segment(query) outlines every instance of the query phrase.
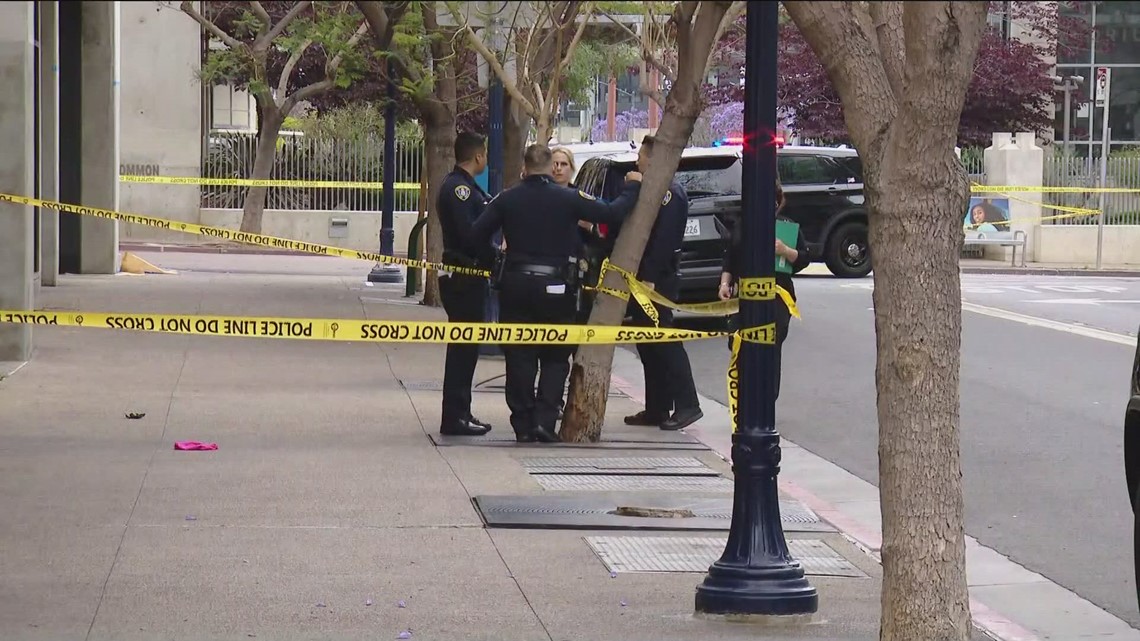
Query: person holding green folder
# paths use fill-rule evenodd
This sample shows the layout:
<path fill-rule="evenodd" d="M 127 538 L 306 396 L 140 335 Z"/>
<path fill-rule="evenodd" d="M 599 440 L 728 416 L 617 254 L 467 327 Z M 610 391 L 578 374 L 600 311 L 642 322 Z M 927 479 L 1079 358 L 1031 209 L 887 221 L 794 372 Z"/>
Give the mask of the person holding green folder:
<path fill-rule="evenodd" d="M 794 302 L 796 298 L 792 276 L 807 267 L 811 261 L 804 238 L 798 224 L 780 215 L 786 202 L 782 187 L 777 180 L 776 189 L 776 233 L 775 250 L 776 254 L 775 279 L 777 285 L 787 291 Z M 742 245 L 741 226 L 739 222 L 733 226 L 725 245 L 718 296 L 722 300 L 729 300 L 735 296 L 738 282 L 739 267 L 742 260 L 741 252 L 745 249 Z M 786 338 L 789 330 L 791 315 L 790 311 L 782 299 L 778 299 L 776 318 L 776 378 L 775 387 L 777 399 L 779 395 L 782 344 Z M 729 318 L 730 329 L 736 329 L 738 315 Z"/>

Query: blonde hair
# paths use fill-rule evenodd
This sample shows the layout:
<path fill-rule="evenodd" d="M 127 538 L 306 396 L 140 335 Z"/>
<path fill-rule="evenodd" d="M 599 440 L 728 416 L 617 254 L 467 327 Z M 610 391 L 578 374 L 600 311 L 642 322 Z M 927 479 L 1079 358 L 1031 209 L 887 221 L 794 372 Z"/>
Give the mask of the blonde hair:
<path fill-rule="evenodd" d="M 555 154 L 561 153 L 565 155 L 569 163 L 570 167 L 572 171 L 576 170 L 576 165 L 574 156 L 573 152 L 569 149 L 565 147 L 557 147 L 551 150 L 552 155 Z"/>

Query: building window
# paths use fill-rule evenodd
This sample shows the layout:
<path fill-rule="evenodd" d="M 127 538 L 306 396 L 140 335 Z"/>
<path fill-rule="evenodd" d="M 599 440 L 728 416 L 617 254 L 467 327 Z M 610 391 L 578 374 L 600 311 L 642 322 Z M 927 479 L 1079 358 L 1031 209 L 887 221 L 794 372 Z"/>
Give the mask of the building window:
<path fill-rule="evenodd" d="M 256 129 L 252 100 L 248 92 L 234 88 L 227 84 L 220 84 L 212 87 L 211 101 L 212 105 L 211 111 L 212 115 L 211 128 L 215 129 L 252 130 Z"/>
<path fill-rule="evenodd" d="M 1097 40 L 1105 42 L 1103 46 L 1097 46 L 1094 64 L 1140 64 L 1140 2 L 1134 1 L 1098 2 L 1094 11 Z"/>
<path fill-rule="evenodd" d="M 1094 2 L 1084 1 L 1060 2 L 1058 10 L 1061 17 L 1071 24 L 1082 24 L 1086 27 L 1073 34 L 1063 29 L 1058 35 L 1058 63 L 1062 65 L 1069 64 L 1075 64 L 1088 65 L 1092 59 L 1092 38 L 1087 27 L 1092 23 Z"/>

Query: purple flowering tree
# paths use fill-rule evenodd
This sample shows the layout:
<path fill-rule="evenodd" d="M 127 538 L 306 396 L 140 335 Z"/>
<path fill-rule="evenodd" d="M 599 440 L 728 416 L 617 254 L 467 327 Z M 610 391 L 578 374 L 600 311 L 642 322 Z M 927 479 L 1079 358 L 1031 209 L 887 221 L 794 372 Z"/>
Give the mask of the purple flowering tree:
<path fill-rule="evenodd" d="M 648 128 L 649 124 L 648 111 L 643 111 L 635 108 L 628 111 L 617 113 L 615 119 L 614 136 L 612 140 L 607 137 L 607 121 L 604 117 L 597 120 L 591 131 L 591 140 L 595 142 L 605 142 L 629 140 L 629 129 Z"/>

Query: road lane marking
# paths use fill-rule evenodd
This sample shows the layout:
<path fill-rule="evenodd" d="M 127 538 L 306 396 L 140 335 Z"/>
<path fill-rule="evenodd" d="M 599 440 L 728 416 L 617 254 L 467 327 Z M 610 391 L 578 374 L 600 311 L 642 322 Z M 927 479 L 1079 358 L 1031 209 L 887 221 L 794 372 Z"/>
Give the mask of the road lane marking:
<path fill-rule="evenodd" d="M 1013 321 L 1032 326 L 1046 328 L 1136 348 L 1137 338 L 1129 335 L 1092 328 L 1076 324 L 1051 320 L 962 301 L 962 309 L 990 317 Z"/>
<path fill-rule="evenodd" d="M 1055 304 L 1099 305 L 1104 303 L 1127 304 L 1140 304 L 1140 300 L 1107 299 L 1093 298 L 1071 298 L 1069 299 L 1052 299 L 1030 300 L 1022 301 L 1025 302 Z"/>

